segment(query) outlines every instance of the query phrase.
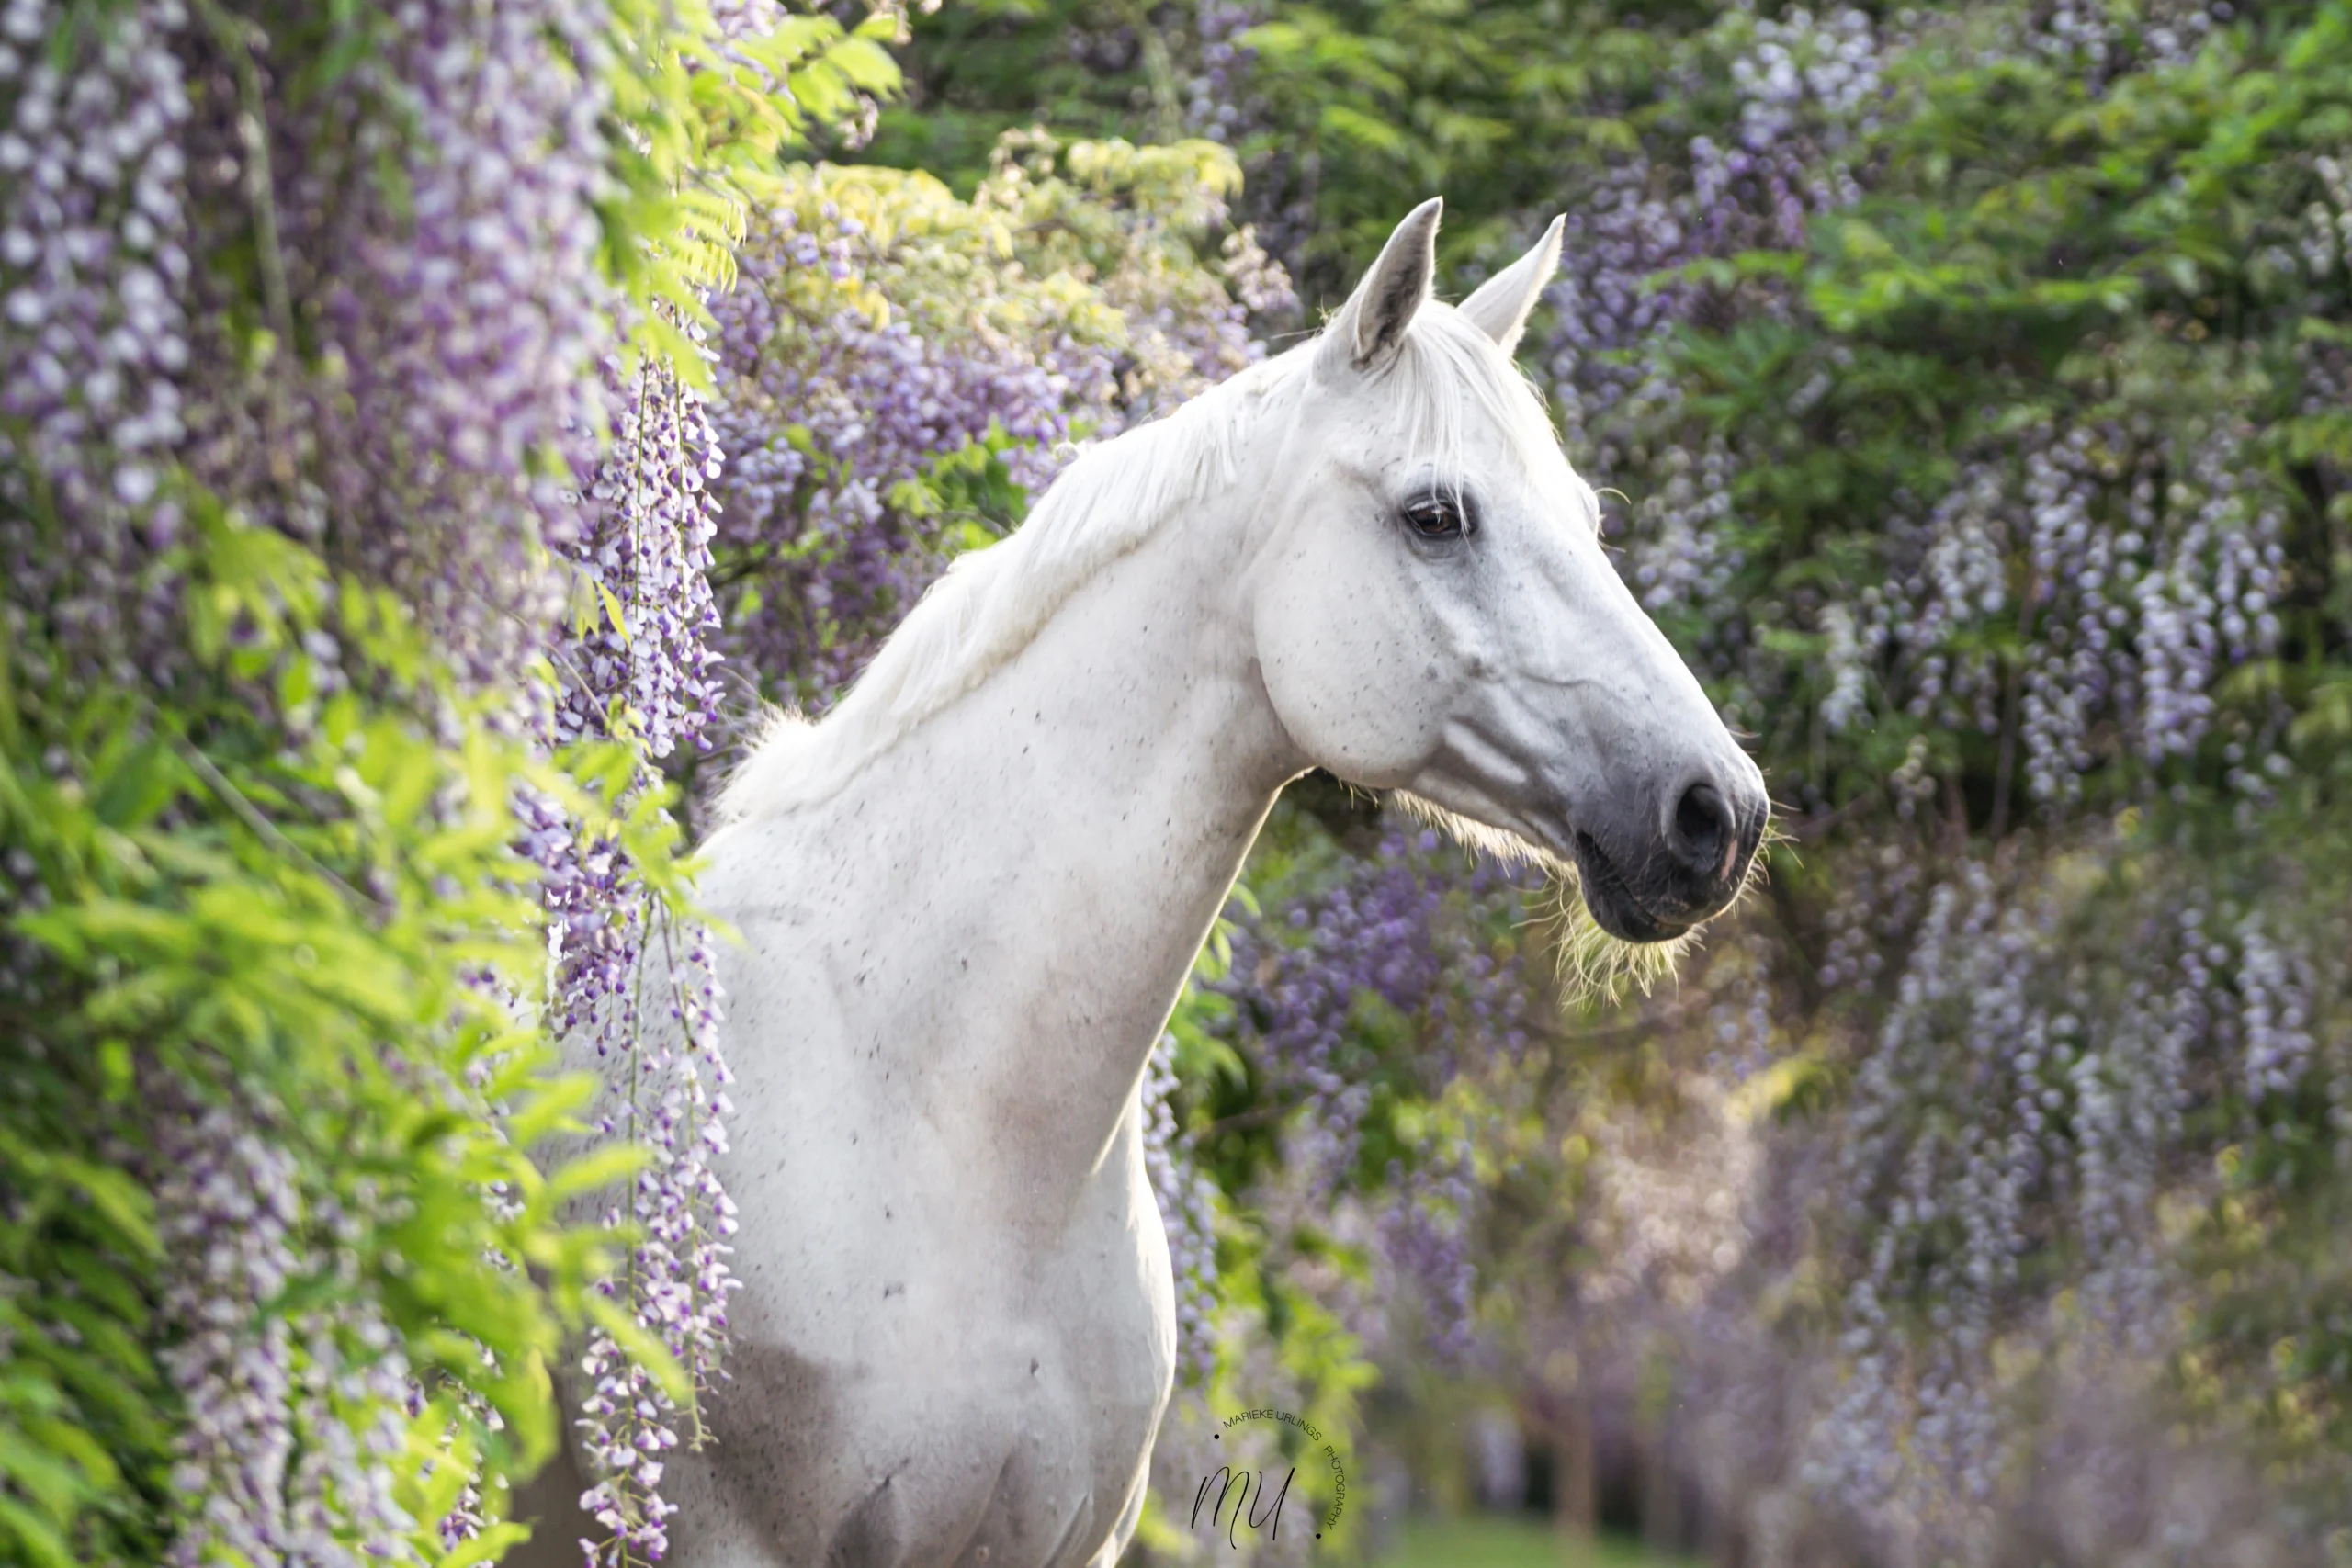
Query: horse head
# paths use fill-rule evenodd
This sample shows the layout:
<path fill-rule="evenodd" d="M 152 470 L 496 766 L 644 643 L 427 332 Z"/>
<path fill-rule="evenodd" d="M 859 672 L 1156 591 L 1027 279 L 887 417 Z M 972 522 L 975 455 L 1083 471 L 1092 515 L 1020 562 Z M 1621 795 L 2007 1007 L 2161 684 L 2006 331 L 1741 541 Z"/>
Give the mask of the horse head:
<path fill-rule="evenodd" d="M 1770 812 L 1764 784 L 1679 655 L 1640 607 L 1603 553 L 1597 496 L 1569 464 L 1540 400 L 1510 355 L 1559 260 L 1562 227 L 1556 220 L 1531 252 L 1453 308 L 1430 297 L 1440 202 L 1432 198 L 1403 220 L 1356 290 L 1311 346 L 1312 370 L 1256 529 L 1251 590 L 1256 652 L 1267 694 L 1298 750 L 1344 781 L 1398 791 L 1577 867 L 1586 904 L 1605 931 L 1634 942 L 1668 941 L 1724 908 L 1741 890 Z"/>

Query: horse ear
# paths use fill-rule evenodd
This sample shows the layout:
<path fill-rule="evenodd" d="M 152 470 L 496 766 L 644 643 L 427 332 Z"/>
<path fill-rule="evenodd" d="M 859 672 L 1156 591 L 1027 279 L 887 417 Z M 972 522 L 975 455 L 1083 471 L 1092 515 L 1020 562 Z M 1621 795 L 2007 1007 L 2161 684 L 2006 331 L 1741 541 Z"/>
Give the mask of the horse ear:
<path fill-rule="evenodd" d="M 1413 209 L 1394 231 L 1374 264 L 1327 329 L 1319 354 L 1322 365 L 1363 373 L 1384 366 L 1394 358 L 1415 313 L 1430 296 L 1434 272 L 1434 243 L 1442 207 L 1442 197 L 1432 197 Z"/>
<path fill-rule="evenodd" d="M 1534 247 L 1515 263 L 1480 286 L 1459 308 L 1461 313 L 1492 338 L 1506 355 L 1513 353 L 1529 317 L 1556 269 L 1562 249 L 1565 218 L 1556 216 Z"/>

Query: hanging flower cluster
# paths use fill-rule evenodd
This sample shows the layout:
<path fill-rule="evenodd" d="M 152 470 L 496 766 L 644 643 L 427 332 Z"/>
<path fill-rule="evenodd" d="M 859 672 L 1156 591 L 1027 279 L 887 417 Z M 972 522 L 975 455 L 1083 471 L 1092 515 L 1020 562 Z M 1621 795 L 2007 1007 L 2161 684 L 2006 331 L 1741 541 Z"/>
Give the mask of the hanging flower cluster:
<path fill-rule="evenodd" d="M 322 357 L 343 373 L 306 412 L 325 475 L 324 494 L 288 508 L 286 524 L 322 531 L 331 555 L 348 548 L 374 577 L 400 584 L 443 644 L 478 678 L 514 682 L 559 610 L 560 584 L 535 550 L 573 536 L 565 475 L 594 460 L 586 437 L 606 425 L 607 394 L 594 367 L 614 344 L 613 301 L 598 264 L 598 203 L 608 179 L 600 7 L 584 0 L 537 0 L 489 12 L 460 3 L 408 10 L 387 48 L 322 108 L 324 124 L 287 126 L 279 135 L 308 156 L 280 155 L 292 213 L 319 215 L 284 229 L 291 288 L 319 304 Z M 337 202 L 336 193 L 374 188 L 357 175 L 387 124 L 401 124 L 417 154 L 406 188 Z"/>
<path fill-rule="evenodd" d="M 128 10 L 89 55 L 62 69 L 48 53 L 63 8 L 41 0 L 12 0 L 0 17 L 0 89 L 9 107 L 0 141 L 0 176 L 10 195 L 0 232 L 0 360 L 10 367 L 0 395 L 6 492 L 0 534 L 29 604 L 46 599 L 90 676 L 119 680 L 170 654 L 170 596 L 141 580 L 141 568 L 175 536 L 176 508 L 156 500 L 163 471 L 185 438 L 192 333 L 188 304 L 192 268 L 186 143 L 192 112 L 185 62 L 188 17 L 180 5 L 143 5 Z M 61 548 L 35 547 L 30 520 L 51 508 L 72 534 Z"/>
<path fill-rule="evenodd" d="M 1003 482 L 1031 491 L 1051 477 L 1057 446 L 1071 437 L 1074 411 L 1106 398 L 1108 357 L 1080 345 L 1046 356 L 1011 334 L 925 334 L 901 312 L 876 322 L 861 299 L 871 265 L 864 221 L 822 199 L 763 214 L 745 251 L 745 283 L 716 302 L 726 389 L 715 413 L 730 456 L 723 511 L 729 648 L 739 660 L 814 702 L 845 685 L 944 562 L 936 536 L 957 520 L 943 513 L 964 496 L 933 482 L 941 465 L 957 453 L 1001 451 Z"/>
<path fill-rule="evenodd" d="M 1218 1278 L 1216 1255 L 1216 1186 L 1194 1164 L 1188 1136 L 1178 1127 L 1174 1108 L 1180 1083 L 1174 1066 L 1175 1040 L 1164 1034 L 1148 1062 L 1142 1089 L 1144 1156 L 1148 1175 L 1167 1235 L 1175 1282 L 1180 1376 L 1196 1382 L 1204 1382 L 1215 1369 L 1215 1315 Z"/>
<path fill-rule="evenodd" d="M 1463 1064 L 1491 1053 L 1516 1057 L 1540 1032 L 1547 996 L 1517 944 L 1498 937 L 1531 917 L 1541 878 L 1480 856 L 1464 873 L 1464 853 L 1428 829 L 1389 824 L 1369 856 L 1341 860 L 1333 872 L 1237 923 L 1229 974 L 1216 987 L 1234 1003 L 1225 1028 L 1238 1049 L 1268 1075 L 1268 1091 L 1297 1112 L 1285 1122 L 1283 1162 L 1306 1213 L 1326 1213 L 1342 1194 L 1361 1190 L 1374 1194 L 1376 1231 L 1388 1265 L 1418 1289 L 1436 1348 L 1453 1356 L 1470 1348 L 1474 1273 L 1466 1250 L 1476 1202 L 1466 1145 L 1449 1135 L 1425 1137 L 1374 1114 L 1376 1104 L 1394 1105 L 1398 1089 L 1416 1100 L 1437 1099 Z"/>
<path fill-rule="evenodd" d="M 720 1004 L 709 932 L 669 908 L 641 880 L 626 847 L 611 838 L 581 841 L 552 822 L 542 835 L 562 1028 L 571 1041 L 593 1043 L 605 1088 L 594 1127 L 599 1137 L 642 1145 L 650 1159 L 603 1223 L 635 1233 L 620 1272 L 596 1284 L 676 1360 L 692 1384 L 684 1404 L 605 1330 L 594 1334 L 582 1355 L 581 1443 L 595 1480 L 581 1505 L 607 1535 L 587 1545 L 590 1562 L 660 1562 L 673 1507 L 658 1490 L 668 1453 L 702 1435 L 697 1400 L 718 1379 L 726 1337 L 733 1208 L 710 1164 L 726 1152 L 727 1071 L 719 1043 Z M 565 682 L 552 721 L 557 742 L 618 737 L 633 743 L 639 772 L 623 788 L 630 799 L 660 792 L 655 764 L 683 743 L 704 748 L 718 697 L 710 638 L 718 627 L 707 577 L 722 457 L 705 404 L 671 366 L 645 363 L 620 390 L 621 420 L 584 503 L 584 524 L 570 557 L 577 572 L 574 628 L 553 655 Z"/>
<path fill-rule="evenodd" d="M 1871 1237 L 1846 1310 L 1850 1374 L 1814 1436 L 1809 1465 L 1819 1483 L 1861 1519 L 1929 1518 L 1951 1550 L 1980 1560 L 1994 1549 L 2001 1483 L 2026 1439 L 2003 1412 L 1994 1359 L 2036 1299 L 2024 1271 L 2054 1234 L 2077 1240 L 2079 1325 L 2050 1330 L 2150 1367 L 2178 1334 L 2179 1257 L 2165 1238 L 2164 1204 L 2180 1201 L 2188 1151 L 2260 1134 L 2302 1094 L 2351 1066 L 2312 1032 L 2319 968 L 2301 937 L 2279 939 L 2258 909 L 2218 904 L 2197 884 L 2153 886 L 2127 908 L 2123 947 L 2104 950 L 2075 931 L 2062 871 L 2042 884 L 2007 885 L 1973 862 L 1928 898 L 1875 1050 L 1862 1064 L 1838 1189 L 1853 1231 Z M 1918 1344 L 1898 1325 L 1925 1305 L 1941 1331 Z M 2192 1124 L 2197 1108 L 2226 1109 L 2220 1127 Z"/>
<path fill-rule="evenodd" d="M 6 603 L 13 717 L 61 724 L 96 694 L 119 693 L 111 739 L 53 730 L 45 770 L 65 800 L 136 738 L 186 737 L 182 779 L 149 783 L 192 853 L 221 857 L 138 884 L 176 916 L 202 882 L 236 866 L 209 817 L 220 811 L 355 902 L 390 912 L 401 896 L 397 859 L 339 877 L 319 864 L 374 829 L 310 852 L 297 841 L 306 812 L 334 822 L 347 802 L 257 783 L 257 767 L 300 771 L 327 702 L 351 694 L 353 654 L 378 660 L 386 626 L 362 584 L 396 588 L 459 676 L 480 690 L 515 682 L 541 637 L 548 579 L 536 554 L 563 512 L 550 454 L 601 416 L 592 354 L 611 340 L 594 203 L 607 177 L 592 47 L 602 19 L 594 6 L 416 6 L 337 24 L 371 34 L 334 91 L 286 92 L 317 32 L 287 18 L 274 34 L 240 8 L 159 0 L 100 8 L 17 0 L 0 22 L 0 358 L 8 366 L 0 462 L 0 532 L 12 558 Z M 337 1043 L 298 1038 L 256 1057 L 248 1042 L 288 1027 L 243 999 L 183 1003 L 222 1048 L 167 1057 L 164 1040 L 134 1039 L 124 1070 L 146 1087 L 99 1156 L 142 1176 L 160 1246 L 154 1358 L 180 1406 L 164 1549 L 172 1562 L 336 1562 L 403 1554 L 419 1527 L 397 1497 L 412 1389 L 373 1248 L 400 1211 L 356 1213 L 347 1179 L 320 1172 L 272 1077 Z M 411 1094 L 481 1111 L 418 1037 L 382 1040 L 337 1088 L 359 1148 Z M 16 817 L 12 915 L 65 877 L 37 818 Z M 28 954 L 17 999 L 63 1027 L 78 1003 L 62 974 Z M 337 615 L 322 615 L 305 561 L 354 572 Z M 349 788 L 407 742 L 407 730 L 379 735 Z M 255 884 L 254 918 L 294 919 L 279 890 Z M 377 663 L 368 700 L 409 694 Z M 290 642 L 269 619 L 291 614 L 303 623 Z M 237 649 L 222 692 L 221 641 Z M 368 963 L 407 962 L 387 943 Z"/>
<path fill-rule="evenodd" d="M 340 1271 L 349 1292 L 360 1227 L 341 1220 L 335 1205 L 304 1197 L 298 1162 L 270 1141 L 250 1108 L 205 1103 L 167 1081 L 152 1086 L 167 1112 L 155 1152 L 158 1232 L 173 1265 L 160 1304 L 176 1337 L 163 1359 L 188 1405 L 171 1482 L 192 1509 L 166 1560 L 179 1568 L 221 1560 L 345 1566 L 400 1553 L 412 1523 L 393 1496 L 394 1466 L 405 1445 L 408 1369 L 386 1322 L 361 1295 L 290 1316 L 254 1313 L 321 1269 Z"/>

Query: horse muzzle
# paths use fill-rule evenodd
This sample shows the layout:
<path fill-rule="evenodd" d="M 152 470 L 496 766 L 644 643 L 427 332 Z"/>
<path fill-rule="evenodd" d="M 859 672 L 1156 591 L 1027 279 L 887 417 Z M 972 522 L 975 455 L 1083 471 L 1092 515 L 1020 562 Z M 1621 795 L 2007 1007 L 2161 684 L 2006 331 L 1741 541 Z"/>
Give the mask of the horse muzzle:
<path fill-rule="evenodd" d="M 1726 908 L 1742 889 L 1769 817 L 1769 800 L 1754 766 L 1742 756 L 1738 769 L 1717 770 L 1683 780 L 1672 790 L 1662 792 L 1661 810 L 1624 822 L 1599 821 L 1578 826 L 1573 836 L 1573 852 L 1588 908 L 1602 929 L 1623 940 L 1639 942 L 1668 942 Z"/>

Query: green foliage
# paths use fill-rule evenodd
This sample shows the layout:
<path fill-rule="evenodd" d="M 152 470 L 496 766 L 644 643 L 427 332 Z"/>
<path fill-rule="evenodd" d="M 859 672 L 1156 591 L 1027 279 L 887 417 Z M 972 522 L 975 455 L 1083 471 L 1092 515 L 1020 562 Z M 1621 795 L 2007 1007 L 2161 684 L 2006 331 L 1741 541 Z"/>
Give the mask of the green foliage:
<path fill-rule="evenodd" d="M 642 761 L 628 741 L 580 745 L 548 758 L 526 739 L 517 693 L 461 688 L 411 607 L 303 539 L 263 527 L 178 470 L 165 479 L 177 537 L 141 560 L 130 597 L 180 646 L 129 682 L 102 677 L 53 602 L 0 603 L 0 1562 L 66 1565 L 156 1562 L 196 1504 L 172 1472 L 186 1411 L 168 1376 L 167 1295 L 202 1259 L 174 1253 L 158 1233 L 155 1197 L 170 1137 L 209 1106 L 226 1107 L 289 1163 L 290 1254 L 311 1261 L 259 1299 L 207 1302 L 249 1337 L 293 1325 L 290 1375 L 322 1387 L 322 1418 L 358 1435 L 391 1416 L 403 1448 L 360 1461 L 387 1465 L 416 1560 L 454 1568 L 493 1559 L 523 1533 L 496 1520 L 507 1481 L 537 1470 L 559 1439 L 548 1371 L 564 1335 L 597 1314 L 608 1236 L 559 1222 L 563 1201 L 628 1174 L 637 1152 L 608 1149 L 549 1169 L 549 1138 L 577 1129 L 590 1084 L 558 1074 L 546 1021 L 547 946 L 536 866 L 518 853 L 517 796 L 534 794 L 623 852 L 668 909 L 685 910 L 687 884 L 667 792 L 635 788 Z M 768 39 L 723 41 L 707 6 L 621 3 L 612 6 L 600 73 L 616 179 L 602 209 L 604 258 L 639 352 L 669 356 L 689 378 L 708 374 L 679 324 L 701 319 L 703 290 L 726 285 L 752 190 L 787 144 L 894 87 L 896 22 L 796 16 Z M 334 100 L 394 32 L 379 6 L 246 7 L 201 0 L 194 11 L 265 142 L 277 107 Z M 206 369 L 256 383 L 318 371 L 291 300 L 262 155 L 196 262 L 238 363 Z M 15 426 L 1 443 L 7 495 L 40 547 L 61 558 L 74 545 Z M 102 41 L 107 7 L 74 6 L 51 44 L 61 68 Z M 358 175 L 402 196 L 395 135 Z M 414 1378 L 415 1409 L 360 1379 L 373 1368 Z M 477 1532 L 444 1537 L 445 1519 L 487 1514 Z M 655 1346 L 643 1357 L 658 1374 L 678 1372 Z M 297 478 L 278 451 L 270 482 Z"/>
<path fill-rule="evenodd" d="M 1883 549 L 1874 533 L 1887 498 L 1939 494 L 1959 462 L 2034 422 L 2125 427 L 2186 446 L 2223 418 L 2255 428 L 2275 498 L 2296 513 L 2295 534 L 2311 547 L 2346 521 L 2345 497 L 2324 468 L 2346 441 L 2344 412 L 2308 406 L 2296 352 L 2346 305 L 2343 269 L 2313 289 L 2296 254 L 2324 189 L 2314 164 L 2352 133 L 2352 74 L 2343 68 L 2345 13 L 2324 6 L 2267 11 L 2258 22 L 2222 31 L 2185 66 L 2127 74 L 2095 99 L 2070 70 L 2008 60 L 1973 64 L 1964 32 L 1938 32 L 1903 60 L 1905 107 L 1881 138 L 1882 175 L 1860 208 L 1817 220 L 1809 255 L 1748 258 L 1719 282 L 1794 277 L 1809 316 L 1690 333 L 1675 361 L 1695 413 L 1745 453 L 1733 536 L 1750 563 L 1744 585 L 1793 679 L 1821 679 L 1821 644 L 1772 624 L 1774 608 L 1870 585 Z M 1807 766 L 1829 805 L 1893 773 L 1916 737 L 1975 802 L 2009 798 L 1997 746 L 1917 722 L 1888 704 L 1867 731 L 1823 753 L 1814 742 L 1810 704 L 1780 708 L 1765 753 Z M 2338 657 L 2344 627 L 2324 547 L 2299 548 L 2282 660 L 2287 667 Z M 2199 776 L 2218 784 L 2217 753 L 2255 728 L 2278 687 L 2246 671 L 2222 694 L 2234 714 L 2207 746 Z M 2039 633 L 2030 569 L 2009 585 L 2029 607 L 2014 636 L 1992 644 L 1994 658 L 2011 662 Z M 2104 776 L 2114 795 L 2130 798 L 2136 781 L 2123 766 Z"/>
<path fill-rule="evenodd" d="M 1675 39 L 1700 9 L 1546 2 L 1459 5 L 1456 0 L 1361 0 L 1352 4 L 1280 6 L 1240 39 L 1253 56 L 1242 95 L 1253 112 L 1234 150 L 1253 183 L 1252 211 L 1293 214 L 1300 229 L 1293 264 L 1309 302 L 1333 306 L 1403 213 L 1433 193 L 1449 202 L 1441 260 L 1498 259 L 1508 244 L 1523 242 L 1525 215 L 1555 211 L 1582 168 L 1634 142 L 1639 118 L 1618 118 L 1611 105 L 1660 91 Z M 1183 49 L 1190 24 L 1172 6 L 1148 10 L 1099 0 L 959 6 L 916 30 L 906 62 L 915 90 L 906 106 L 886 111 L 871 158 L 927 167 L 959 184 L 978 179 L 988 151 L 1004 130 L 1034 123 L 1090 135 L 1172 136 L 1178 121 L 1149 80 L 1150 40 Z"/>
<path fill-rule="evenodd" d="M 1722 693 L 1754 726 L 1778 795 L 1825 822 L 1826 841 L 1777 857 L 1770 926 L 1801 972 L 1824 950 L 1839 867 L 1865 864 L 1889 841 L 1932 876 L 1980 856 L 2050 890 L 2066 912 L 2035 961 L 2116 1007 L 2148 963 L 2143 934 L 2165 912 L 2205 900 L 2335 954 L 2341 882 L 2352 851 L 2339 822 L 2345 761 L 2330 696 L 2346 660 L 2346 412 L 2315 367 L 2351 303 L 2341 253 L 2314 265 L 2341 209 L 2324 172 L 2352 134 L 2351 10 L 2327 4 L 2264 8 L 2213 34 L 2183 63 L 2128 71 L 2094 90 L 2075 67 L 1984 49 L 1984 16 L 1927 29 L 1898 61 L 1870 190 L 1853 209 L 1815 219 L 1804 253 L 1745 257 L 1696 276 L 1727 301 L 1790 288 L 1794 311 L 1740 313 L 1687 329 L 1673 352 L 1688 444 L 1713 438 L 1741 454 L 1729 534 L 1744 562 L 1727 598 L 1747 604 L 1763 651 Z M 2014 539 L 2005 556 L 2010 625 L 1984 626 L 1979 649 L 2011 694 L 1993 726 L 1959 726 L 1902 702 L 1903 667 L 1874 669 L 1868 717 L 1831 735 L 1820 716 L 1834 677 L 1818 612 L 1867 592 L 1899 603 L 1905 587 L 1886 572 L 1890 508 L 1947 492 L 1963 464 L 2004 461 L 2018 434 L 2045 425 L 2165 448 L 2158 502 L 2184 515 L 2198 499 L 2187 455 L 2227 431 L 2244 432 L 2237 483 L 2284 516 L 2288 574 L 2276 658 L 2244 662 L 2214 686 L 2214 720 L 2190 754 L 2149 760 L 2111 732 L 2093 735 L 2081 798 L 2125 826 L 2113 839 L 2025 795 L 2014 693 L 2034 650 L 2069 634 L 2031 553 Z M 2174 1239 L 2188 1235 L 2177 1310 L 2199 1324 L 2179 1372 L 2206 1431 L 2271 1434 L 2282 1469 L 2323 1489 L 2339 1486 L 2352 1371 L 2335 1348 L 2344 1283 L 2330 1260 L 2344 1199 L 2335 1122 L 2315 1087 L 2298 1101 L 2257 1103 L 2217 1081 L 2201 1085 L 2184 1154 L 2245 1135 L 2211 1201 L 2201 1168 L 2167 1171 Z M 1862 1053 L 1890 998 L 1885 985 L 1807 998 L 1820 1077 Z M 2064 1227 L 2038 1238 L 2025 1267 L 2041 1290 L 2060 1291 L 2084 1264 Z M 2345 1036 L 2341 972 L 2329 968 L 2311 1026 L 2332 1052 Z M 2296 738 L 2268 786 L 2245 767 L 2285 726 Z M 1805 1091 L 1816 1126 L 1841 1100 L 1834 1089 Z M 2120 472 L 2128 452 L 2095 444 L 2095 459 Z M 1710 629 L 1690 620 L 1669 626 L 1689 648 Z M 1960 1050 L 1973 1026 L 1958 1015 L 1941 1026 Z M 1669 439 L 1660 422 L 1633 438 L 1655 450 Z"/>
<path fill-rule="evenodd" d="M 762 192 L 764 219 L 788 214 L 803 233 L 845 235 L 846 268 L 775 268 L 757 283 L 808 334 L 842 310 L 854 311 L 877 327 L 899 321 L 930 344 L 1035 353 L 1058 342 L 1102 349 L 1139 362 L 1131 373 L 1155 389 L 1194 372 L 1148 338 L 1165 320 L 1187 321 L 1219 312 L 1227 301 L 1218 271 L 1200 254 L 1241 181 L 1231 153 L 1209 141 L 1139 147 L 1125 141 L 1069 141 L 1044 133 L 1016 132 L 994 145 L 984 178 L 967 200 L 929 172 L 865 164 L 791 166 Z"/>
<path fill-rule="evenodd" d="M 607 138 L 619 179 L 604 212 L 605 268 L 626 291 L 635 349 L 666 359 L 696 389 L 708 389 L 708 365 L 677 323 L 708 321 L 704 294 L 734 284 L 736 254 L 752 203 L 771 194 L 778 158 L 815 130 L 840 126 L 858 116 L 869 96 L 888 96 L 899 87 L 899 71 L 883 44 L 902 41 L 902 23 L 894 13 L 877 9 L 852 29 L 822 11 L 789 15 L 767 35 L 736 39 L 723 36 L 706 0 L 616 0 L 610 8 L 609 70 L 605 73 L 616 120 Z"/>
<path fill-rule="evenodd" d="M 379 590 L 329 578 L 309 550 L 190 497 L 195 528 L 164 568 L 184 577 L 193 667 L 170 697 L 78 683 L 56 646 L 32 629 L 15 645 L 0 700 L 0 831 L 21 908 L 9 932 L 40 976 L 39 1012 L 13 1019 L 0 1138 L 10 1202 L 0 1234 L 9 1367 L 0 1444 L 17 1494 L 4 1517 L 26 1559 L 90 1562 L 148 1558 L 158 1551 L 174 1401 L 157 1375 L 151 1326 L 161 1257 L 133 1105 L 168 1091 L 253 1108 L 299 1165 L 304 1230 L 323 1264 L 252 1310 L 291 1319 L 336 1298 L 379 1303 L 408 1363 L 437 1393 L 413 1426 L 413 1450 L 433 1452 L 453 1421 L 503 1468 L 536 1466 L 556 1438 L 546 1371 L 562 1319 L 578 1314 L 594 1238 L 561 1228 L 530 1149 L 567 1122 L 586 1086 L 560 1079 L 526 1005 L 543 981 L 533 869 L 515 856 L 512 792 L 527 784 L 596 809 L 564 776 L 480 723 L 480 705 L 449 690 L 403 609 Z M 306 638 L 333 616 L 355 684 L 327 694 Z M 437 1515 L 422 1515 L 417 1547 L 438 1558 Z M 277 693 L 286 725 L 255 694 Z"/>

